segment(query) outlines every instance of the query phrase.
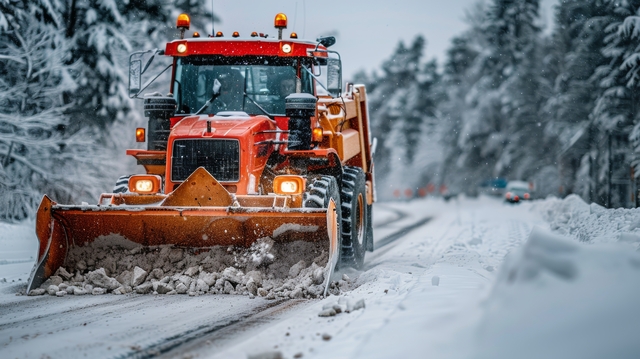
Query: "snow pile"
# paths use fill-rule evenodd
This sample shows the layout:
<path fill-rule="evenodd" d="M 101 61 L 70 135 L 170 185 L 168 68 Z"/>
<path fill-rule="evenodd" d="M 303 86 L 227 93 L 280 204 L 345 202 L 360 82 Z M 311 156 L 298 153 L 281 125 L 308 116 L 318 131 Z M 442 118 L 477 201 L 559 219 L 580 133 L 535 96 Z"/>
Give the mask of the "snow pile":
<path fill-rule="evenodd" d="M 341 313 L 350 313 L 357 310 L 365 308 L 365 303 L 364 299 L 360 299 L 356 301 L 349 300 L 347 297 L 340 297 L 337 302 L 334 301 L 324 304 L 321 311 L 318 314 L 319 317 L 331 317 Z"/>
<path fill-rule="evenodd" d="M 97 241 L 89 245 L 72 248 L 63 266 L 39 288 L 31 291 L 29 295 L 42 295 L 46 293 L 55 296 L 111 293 L 115 294 L 138 293 L 202 295 L 206 293 L 215 294 L 232 294 L 264 297 L 268 299 L 289 298 L 315 298 L 321 296 L 324 290 L 324 268 L 328 260 L 328 252 L 321 244 L 299 241 L 285 244 L 277 243 L 267 237 L 257 241 L 249 248 L 219 246 L 203 249 L 191 249 L 169 246 L 145 247 L 134 245 L 104 247 L 104 241 Z M 331 284 L 330 293 L 336 294 L 349 285 L 340 282 Z"/>
<path fill-rule="evenodd" d="M 576 239 L 583 242 L 596 243 L 609 243 L 621 241 L 628 242 L 640 242 L 640 208 L 632 209 L 607 209 L 594 203 L 589 205 L 576 195 L 571 195 L 563 199 L 554 198 L 534 203 L 533 208 L 538 211 L 549 224 L 551 229 L 556 232 Z"/>
<path fill-rule="evenodd" d="M 485 304 L 484 318 L 478 328 L 479 335 L 477 358 L 636 358 L 640 353 L 640 343 L 637 339 L 637 334 L 640 330 L 640 285 L 640 253 L 632 246 L 626 243 L 587 245 L 535 227 L 525 245 L 506 257 L 492 292 Z M 567 217 L 555 223 L 566 223 L 555 228 L 563 228 L 572 233 L 580 233 L 594 214 L 589 208 L 576 203 L 575 199 L 568 199 L 563 205 L 571 210 L 564 212 L 559 208 L 556 213 L 567 213 Z M 599 211 L 595 212 L 597 218 L 610 217 L 621 214 L 619 210 Z M 617 223 L 624 223 L 628 218 L 623 216 Z"/>

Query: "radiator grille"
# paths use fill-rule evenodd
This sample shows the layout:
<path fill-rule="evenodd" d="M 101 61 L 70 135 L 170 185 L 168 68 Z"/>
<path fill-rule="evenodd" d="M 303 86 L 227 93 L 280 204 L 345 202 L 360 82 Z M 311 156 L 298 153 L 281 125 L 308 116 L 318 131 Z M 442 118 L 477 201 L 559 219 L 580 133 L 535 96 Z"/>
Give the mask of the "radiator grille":
<path fill-rule="evenodd" d="M 239 141 L 235 140 L 207 139 L 191 139 L 189 140 L 177 140 L 173 142 L 172 164 L 171 179 L 175 182 L 184 180 L 199 167 L 203 167 L 220 182 L 235 182 L 239 181 L 240 153 L 239 146 Z"/>

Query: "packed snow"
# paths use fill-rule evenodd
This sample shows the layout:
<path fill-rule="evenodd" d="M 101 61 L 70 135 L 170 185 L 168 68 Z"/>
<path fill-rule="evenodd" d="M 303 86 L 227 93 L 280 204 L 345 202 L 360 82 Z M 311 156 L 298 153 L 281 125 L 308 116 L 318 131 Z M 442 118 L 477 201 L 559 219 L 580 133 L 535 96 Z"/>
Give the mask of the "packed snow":
<path fill-rule="evenodd" d="M 210 294 L 224 294 L 258 296 L 268 299 L 297 298 L 316 298 L 324 294 L 324 269 L 328 260 L 328 246 L 318 243 L 299 241 L 285 244 L 275 242 L 269 238 L 260 239 L 247 249 L 231 246 L 219 246 L 203 249 L 193 249 L 174 247 L 169 245 L 146 247 L 120 239 L 114 242 L 111 238 L 100 238 L 89 245 L 72 247 L 63 266 L 37 289 L 31 290 L 28 294 L 32 296 L 48 294 L 54 296 L 94 294 L 126 294 L 134 292 L 138 294 L 187 294 L 191 296 Z M 346 280 L 332 282 L 329 290 L 335 295 L 350 286 Z"/>
<path fill-rule="evenodd" d="M 240 333 L 234 331 L 233 340 L 222 337 L 180 348 L 170 354 L 206 358 L 338 358 L 432 357 L 437 358 L 635 358 L 640 357 L 640 343 L 636 338 L 640 328 L 640 287 L 640 209 L 608 209 L 584 203 L 578 196 L 561 199 L 552 198 L 512 205 L 490 197 L 452 199 L 449 203 L 436 199 L 381 203 L 375 206 L 374 232 L 379 243 L 390 237 L 399 238 L 367 255 L 363 271 L 347 270 L 334 274 L 336 287 L 332 295 L 318 299 L 286 299 L 293 307 L 273 315 L 265 325 L 249 325 Z M 160 321 L 167 306 L 178 312 L 203 306 L 192 301 L 196 298 L 215 300 L 216 305 L 205 307 L 214 312 L 230 301 L 243 308 L 252 308 L 249 303 L 271 303 L 265 298 L 272 293 L 277 299 L 311 297 L 308 291 L 301 296 L 291 295 L 295 288 L 279 291 L 273 288 L 313 281 L 313 255 L 302 264 L 292 261 L 276 268 L 258 268 L 253 259 L 269 257 L 262 248 L 249 255 L 227 249 L 200 253 L 177 252 L 177 248 L 123 249 L 90 261 L 85 252 L 75 254 L 60 275 L 62 282 L 42 297 L 14 296 L 24 289 L 25 276 L 33 262 L 10 262 L 29 258 L 35 251 L 33 244 L 19 246 L 25 239 L 36 240 L 23 226 L 5 226 L 0 237 L 0 303 L 11 303 L 7 310 L 0 309 L 0 344 L 17 357 L 37 357 L 47 353 L 47 334 L 29 326 L 9 325 L 14 319 L 28 314 L 15 314 L 16 308 L 38 298 L 45 300 L 28 311 L 33 316 L 56 313 L 54 307 L 110 298 L 128 298 L 147 302 L 147 297 L 165 304 L 145 308 L 145 317 L 135 316 L 139 328 L 156 315 Z M 123 276 L 132 289 L 131 294 L 74 297 L 70 292 L 102 288 L 105 293 L 118 293 Z M 103 340 L 88 334 L 74 334 L 76 341 L 106 341 L 109 329 L 101 326 Z M 160 295 L 181 286 L 181 291 L 195 289 L 195 296 Z M 108 352 L 92 352 L 88 349 L 69 352 L 76 356 L 108 356 Z M 248 287 L 254 270 L 262 276 L 262 286 Z M 110 304 L 133 316 L 132 303 Z M 394 235 L 401 229 L 425 222 L 402 236 Z M 185 316 L 173 318 L 176 327 L 185 327 Z M 139 295 L 134 288 L 146 285 L 150 294 Z M 272 289 L 262 298 L 257 291 L 270 285 Z M 69 313 L 66 327 L 78 325 Z M 199 280 L 208 286 L 207 290 L 197 290 Z M 37 353 L 30 344 L 43 343 Z M 56 341 L 50 349 L 65 347 Z M 188 286 L 180 277 L 190 277 Z M 255 299 L 240 301 L 251 294 Z M 109 258 L 117 257 L 114 267 Z M 232 295 L 209 295 L 216 292 Z"/>

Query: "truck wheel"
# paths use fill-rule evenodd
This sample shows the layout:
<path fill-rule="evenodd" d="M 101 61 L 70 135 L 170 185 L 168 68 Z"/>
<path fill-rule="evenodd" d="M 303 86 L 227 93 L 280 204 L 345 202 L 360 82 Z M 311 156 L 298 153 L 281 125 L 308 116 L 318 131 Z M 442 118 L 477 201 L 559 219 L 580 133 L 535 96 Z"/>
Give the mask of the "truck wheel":
<path fill-rule="evenodd" d="M 366 198 L 365 177 L 364 173 L 359 167 L 345 167 L 342 178 L 341 196 L 342 208 L 342 264 L 346 266 L 351 266 L 358 269 L 362 268 L 367 244 L 367 226 L 368 219 Z"/>
<path fill-rule="evenodd" d="M 342 233 L 341 227 L 343 222 L 342 220 L 340 192 L 335 178 L 330 176 L 318 176 L 320 177 L 310 178 L 307 182 L 307 188 L 303 198 L 303 206 L 306 208 L 327 208 L 329 205 L 330 199 L 333 199 L 337 210 L 336 211 L 338 227 L 338 236 Z M 340 262 L 341 249 L 339 246 L 338 251 L 338 266 Z M 342 243 L 341 238 L 338 238 L 338 244 Z"/>
<path fill-rule="evenodd" d="M 118 178 L 114 187 L 112 193 L 128 193 L 129 191 L 128 186 L 129 180 L 132 175 L 125 175 L 127 176 L 122 176 Z"/>

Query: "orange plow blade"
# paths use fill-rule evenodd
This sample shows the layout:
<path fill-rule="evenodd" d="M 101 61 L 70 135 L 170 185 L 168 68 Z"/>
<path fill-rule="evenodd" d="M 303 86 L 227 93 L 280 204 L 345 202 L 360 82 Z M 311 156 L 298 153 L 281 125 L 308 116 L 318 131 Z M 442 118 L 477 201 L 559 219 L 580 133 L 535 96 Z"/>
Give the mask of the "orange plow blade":
<path fill-rule="evenodd" d="M 325 269 L 325 295 L 338 253 L 338 225 L 333 200 L 327 209 L 290 208 L 286 207 L 242 207 L 236 202 L 230 206 L 180 206 L 180 200 L 173 199 L 170 206 L 162 205 L 169 199 L 180 195 L 179 188 L 159 203 L 148 205 L 84 205 L 80 206 L 58 205 L 45 195 L 37 212 L 36 231 L 39 242 L 38 260 L 32 271 L 28 285 L 28 291 L 37 288 L 63 265 L 71 248 L 75 246 L 84 246 L 97 240 L 115 245 L 129 244 L 147 246 L 171 245 L 186 248 L 204 248 L 222 245 L 227 246 L 248 247 L 259 239 L 269 237 L 275 242 L 309 241 L 314 242 L 324 242 L 329 253 L 329 260 Z M 195 187 L 204 187 L 203 182 L 192 181 Z M 191 192 L 184 197 L 198 200 Z M 271 203 L 278 202 L 272 199 Z"/>

